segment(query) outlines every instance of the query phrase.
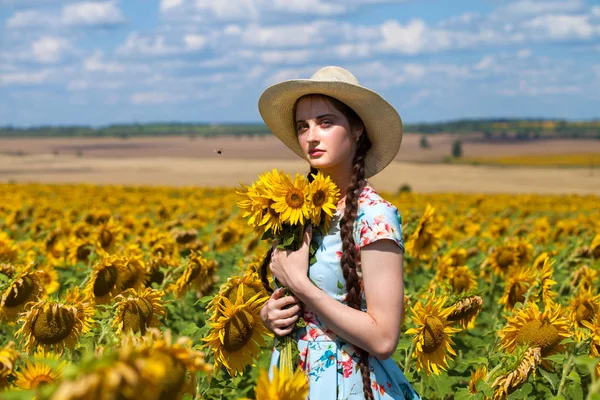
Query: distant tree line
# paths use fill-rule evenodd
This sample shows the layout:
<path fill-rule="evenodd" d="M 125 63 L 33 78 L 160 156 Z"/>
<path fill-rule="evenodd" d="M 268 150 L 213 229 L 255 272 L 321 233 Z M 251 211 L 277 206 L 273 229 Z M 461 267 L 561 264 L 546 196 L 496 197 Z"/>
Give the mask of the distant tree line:
<path fill-rule="evenodd" d="M 270 134 L 268 128 L 263 124 L 202 124 L 180 123 L 142 123 L 109 125 L 102 127 L 80 126 L 40 126 L 23 128 L 10 126 L 0 127 L 0 137 L 119 137 L 123 139 L 140 136 L 188 136 L 192 139 L 196 137 L 210 137 L 227 135 L 232 136 L 253 136 Z M 463 120 L 435 123 L 405 124 L 404 131 L 408 133 L 434 134 L 447 133 L 481 133 L 489 140 L 499 139 L 529 140 L 545 137 L 583 138 L 595 138 L 600 139 L 600 121 L 528 120 L 492 119 L 482 120 Z"/>

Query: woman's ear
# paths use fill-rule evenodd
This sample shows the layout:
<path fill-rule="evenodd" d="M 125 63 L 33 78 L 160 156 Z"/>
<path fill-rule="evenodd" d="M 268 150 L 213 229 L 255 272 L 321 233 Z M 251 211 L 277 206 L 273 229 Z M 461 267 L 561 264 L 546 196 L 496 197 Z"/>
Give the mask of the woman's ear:
<path fill-rule="evenodd" d="M 354 136 L 356 141 L 358 141 L 362 135 L 364 131 L 364 127 L 362 126 L 360 126 L 354 129 Z"/>

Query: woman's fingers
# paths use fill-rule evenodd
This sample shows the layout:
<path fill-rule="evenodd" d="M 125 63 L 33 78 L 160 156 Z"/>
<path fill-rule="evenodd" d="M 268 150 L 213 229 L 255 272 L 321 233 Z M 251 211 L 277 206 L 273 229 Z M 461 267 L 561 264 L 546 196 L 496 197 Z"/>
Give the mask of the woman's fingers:
<path fill-rule="evenodd" d="M 297 305 L 291 306 L 292 307 L 282 309 L 275 313 L 274 314 L 276 315 L 277 319 L 282 319 L 291 317 L 298 314 L 301 310 L 300 306 L 296 304 Z"/>
<path fill-rule="evenodd" d="M 280 298 L 276 299 L 273 303 L 273 307 L 278 309 L 282 309 L 286 306 L 291 304 L 295 304 L 299 303 L 299 299 L 297 297 L 293 296 L 287 296 Z"/>
<path fill-rule="evenodd" d="M 290 334 L 293 330 L 294 326 L 293 325 L 285 329 L 281 329 L 277 328 L 273 330 L 273 334 L 274 333 L 278 336 L 284 336 Z"/>
<path fill-rule="evenodd" d="M 276 320 L 273 324 L 274 328 L 286 329 L 296 322 L 298 318 L 298 314 L 288 318 L 280 319 Z"/>

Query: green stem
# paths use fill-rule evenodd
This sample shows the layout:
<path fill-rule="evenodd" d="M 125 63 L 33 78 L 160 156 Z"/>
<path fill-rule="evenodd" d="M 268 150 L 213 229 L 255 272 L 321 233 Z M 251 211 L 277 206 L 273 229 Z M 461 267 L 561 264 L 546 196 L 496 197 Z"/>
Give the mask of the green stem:
<path fill-rule="evenodd" d="M 585 344 L 585 341 L 581 341 L 575 346 L 574 346 L 568 359 L 563 366 L 563 370 L 556 397 L 560 396 L 564 387 L 568 375 L 574 363 L 575 356 L 580 348 Z"/>
<path fill-rule="evenodd" d="M 408 369 L 410 364 L 411 357 L 414 349 L 414 342 L 411 342 L 411 345 L 409 349 L 406 353 L 405 361 L 404 366 L 404 373 L 408 373 Z"/>

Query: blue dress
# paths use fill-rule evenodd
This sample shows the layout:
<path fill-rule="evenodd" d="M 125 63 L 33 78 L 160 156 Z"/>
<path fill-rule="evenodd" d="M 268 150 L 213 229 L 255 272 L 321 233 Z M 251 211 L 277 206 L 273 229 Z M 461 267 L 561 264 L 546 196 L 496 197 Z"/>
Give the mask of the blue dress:
<path fill-rule="evenodd" d="M 305 306 L 304 317 L 307 327 L 297 331 L 298 346 L 300 353 L 300 366 L 306 373 L 309 380 L 309 400 L 364 399 L 362 375 L 358 363 L 359 357 L 353 345 L 340 338 L 319 321 L 318 316 Z M 372 187 L 367 185 L 360 196 L 357 218 L 354 227 L 354 238 L 356 245 L 360 248 L 380 239 L 391 239 L 404 251 L 401 228 L 402 222 L 401 217 L 396 207 L 379 196 Z M 342 245 L 339 227 L 339 221 L 343 212 L 339 206 L 329 232 L 323 236 L 313 229 L 313 240 L 321 243 L 316 255 L 317 262 L 309 267 L 309 277 L 322 290 L 340 302 L 344 302 L 347 291 L 340 264 Z M 413 400 L 421 398 L 407 380 L 399 367 L 391 358 L 381 360 L 369 355 L 369 366 L 371 373 L 371 384 L 375 399 L 402 399 Z M 280 352 L 273 348 L 270 366 L 270 374 L 272 379 L 273 367 L 279 365 Z M 363 312 L 368 308 L 363 294 L 362 305 Z"/>

